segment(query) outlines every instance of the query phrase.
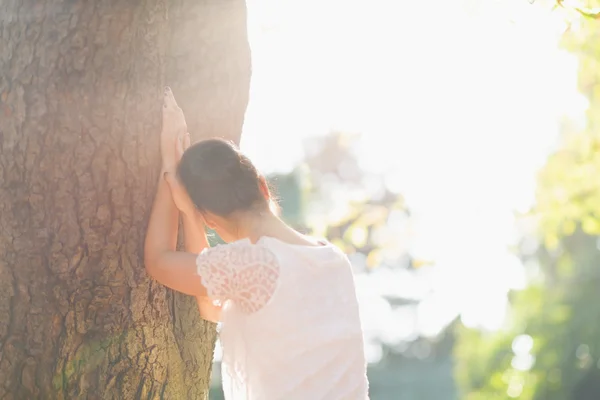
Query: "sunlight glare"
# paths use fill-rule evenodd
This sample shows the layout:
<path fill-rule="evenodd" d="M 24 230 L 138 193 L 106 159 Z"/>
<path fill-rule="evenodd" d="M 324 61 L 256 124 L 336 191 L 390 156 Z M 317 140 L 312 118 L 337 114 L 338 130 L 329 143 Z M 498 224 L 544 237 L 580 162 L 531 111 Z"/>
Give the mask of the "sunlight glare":
<path fill-rule="evenodd" d="M 404 196 L 416 222 L 414 237 L 409 238 L 386 231 L 401 249 L 406 248 L 436 262 L 435 294 L 419 308 L 419 327 L 432 335 L 460 313 L 466 325 L 498 329 L 505 319 L 508 291 L 526 285 L 523 268 L 507 248 L 515 239 L 513 210 L 527 211 L 534 198 L 535 174 L 555 145 L 559 130 L 558 120 L 564 116 L 581 120 L 587 104 L 577 90 L 577 61 L 558 47 L 558 37 L 565 27 L 564 21 L 541 7 L 515 2 L 464 1 L 399 2 L 388 0 L 332 0 L 296 2 L 289 0 L 249 0 L 249 32 L 254 62 L 251 95 L 244 128 L 242 147 L 264 172 L 288 172 L 303 159 L 306 138 L 328 134 L 334 127 L 362 134 L 355 144 L 361 169 L 382 178 L 387 188 Z M 339 219 L 348 210 L 348 195 L 333 186 L 329 205 L 310 217 Z M 363 312 L 368 323 L 381 324 L 381 318 L 389 313 L 379 301 L 362 304 L 373 309 Z M 408 285 L 398 284 L 393 290 L 403 294 L 412 292 Z M 383 283 L 375 274 L 363 289 Z"/>

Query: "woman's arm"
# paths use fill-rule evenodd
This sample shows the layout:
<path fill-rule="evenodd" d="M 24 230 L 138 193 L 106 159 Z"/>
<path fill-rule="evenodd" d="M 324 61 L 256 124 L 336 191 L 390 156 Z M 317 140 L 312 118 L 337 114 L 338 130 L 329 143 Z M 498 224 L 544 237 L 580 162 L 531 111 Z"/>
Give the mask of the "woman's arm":
<path fill-rule="evenodd" d="M 209 247 L 207 237 L 203 226 L 197 222 L 191 217 L 184 213 L 181 213 L 183 222 L 184 238 L 184 244 L 186 252 L 197 254 L 200 254 L 204 249 Z M 221 306 L 214 304 L 213 300 L 206 296 L 196 296 L 196 300 L 198 305 L 201 317 L 204 319 L 215 323 L 221 320 Z"/>
<path fill-rule="evenodd" d="M 165 92 L 163 112 L 163 126 L 161 134 L 161 150 L 163 167 L 161 172 L 146 234 L 144 254 L 144 259 L 147 272 L 155 279 L 164 285 L 178 291 L 195 296 L 206 296 L 206 291 L 197 273 L 196 260 L 196 254 L 176 251 L 179 212 L 173 200 L 170 189 L 166 180 L 168 174 L 174 174 L 177 162 L 177 142 L 182 134 L 188 131 L 182 111 L 177 105 L 171 91 L 167 88 Z"/>
<path fill-rule="evenodd" d="M 197 271 L 195 254 L 186 252 L 177 252 L 176 248 L 179 212 L 172 199 L 168 185 L 163 177 L 164 172 L 159 180 L 157 191 L 150 217 L 145 242 L 144 259 L 147 272 L 160 283 L 172 289 L 194 296 L 206 296 L 206 290 L 203 286 Z"/>

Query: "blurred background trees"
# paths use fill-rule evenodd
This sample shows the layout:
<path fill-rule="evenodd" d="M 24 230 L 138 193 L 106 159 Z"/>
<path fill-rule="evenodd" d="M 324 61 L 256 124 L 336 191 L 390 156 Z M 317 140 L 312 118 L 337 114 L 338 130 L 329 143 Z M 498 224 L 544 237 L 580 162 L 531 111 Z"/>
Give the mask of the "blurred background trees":
<path fill-rule="evenodd" d="M 458 328 L 459 341 L 455 353 L 458 363 L 457 374 L 465 400 L 511 398 L 549 400 L 569 399 L 578 400 L 600 398 L 600 254 L 600 180 L 600 129 L 600 25 L 596 19 L 578 18 L 563 37 L 563 46 L 577 57 L 579 63 L 578 78 L 580 91 L 587 98 L 589 105 L 583 121 L 563 120 L 559 142 L 538 175 L 536 201 L 530 213 L 521 216 L 522 223 L 529 226 L 515 250 L 526 263 L 530 284 L 524 291 L 512 293 L 509 316 L 503 331 L 490 333 Z M 600 6 L 599 2 L 587 2 L 586 7 Z"/>

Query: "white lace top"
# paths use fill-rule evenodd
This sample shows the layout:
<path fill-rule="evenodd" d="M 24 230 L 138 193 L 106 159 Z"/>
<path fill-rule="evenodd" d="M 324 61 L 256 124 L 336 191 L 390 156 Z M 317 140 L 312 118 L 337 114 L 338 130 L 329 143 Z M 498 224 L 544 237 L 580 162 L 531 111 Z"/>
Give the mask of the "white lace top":
<path fill-rule="evenodd" d="M 326 243 L 322 246 L 291 245 L 270 237 L 263 237 L 255 244 L 245 240 L 204 250 L 197 258 L 198 271 L 211 297 L 223 305 L 220 339 L 223 346 L 223 387 L 226 400 L 368 400 L 368 385 L 360 320 L 351 267 L 347 257 L 333 245 Z"/>

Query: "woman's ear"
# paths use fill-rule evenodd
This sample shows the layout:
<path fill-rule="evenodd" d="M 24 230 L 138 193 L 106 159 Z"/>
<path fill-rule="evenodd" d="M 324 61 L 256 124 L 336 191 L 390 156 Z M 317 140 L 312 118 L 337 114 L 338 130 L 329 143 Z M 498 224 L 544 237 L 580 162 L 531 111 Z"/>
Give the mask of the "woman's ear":
<path fill-rule="evenodd" d="M 270 201 L 271 199 L 271 195 L 268 184 L 264 176 L 261 175 L 259 178 L 259 188 L 265 200 Z"/>

